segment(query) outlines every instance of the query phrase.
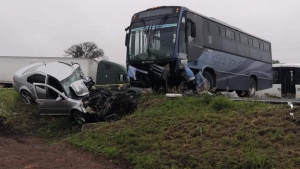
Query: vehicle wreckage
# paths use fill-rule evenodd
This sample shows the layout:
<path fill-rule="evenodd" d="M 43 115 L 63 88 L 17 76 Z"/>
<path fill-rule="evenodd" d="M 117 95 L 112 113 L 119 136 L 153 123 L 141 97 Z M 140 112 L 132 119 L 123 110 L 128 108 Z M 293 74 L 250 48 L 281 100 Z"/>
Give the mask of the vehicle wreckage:
<path fill-rule="evenodd" d="M 73 116 L 77 123 L 82 124 L 90 120 L 94 120 L 98 121 L 102 119 L 109 121 L 114 119 L 119 112 L 116 112 L 118 107 L 122 105 L 130 105 L 134 109 L 134 101 L 127 95 L 114 95 L 109 91 L 103 88 L 95 88 L 95 83 L 93 79 L 84 75 L 79 64 L 75 63 L 69 64 L 61 62 L 52 62 L 46 64 L 38 63 L 30 65 L 17 71 L 14 76 L 14 89 L 20 93 L 23 102 L 28 105 L 36 101 L 40 116 L 41 115 L 69 115 Z M 120 105 L 115 105 L 115 101 L 119 98 L 125 100 L 130 104 L 119 103 Z"/>

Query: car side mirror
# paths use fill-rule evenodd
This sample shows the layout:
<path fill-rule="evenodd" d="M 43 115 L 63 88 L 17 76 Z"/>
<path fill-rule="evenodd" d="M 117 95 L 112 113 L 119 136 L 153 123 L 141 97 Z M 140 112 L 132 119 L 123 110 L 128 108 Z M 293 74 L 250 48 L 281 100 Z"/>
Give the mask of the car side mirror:
<path fill-rule="evenodd" d="M 197 32 L 196 31 L 196 24 L 194 23 L 192 23 L 191 28 L 191 37 L 194 37 L 192 38 L 196 37 Z"/>

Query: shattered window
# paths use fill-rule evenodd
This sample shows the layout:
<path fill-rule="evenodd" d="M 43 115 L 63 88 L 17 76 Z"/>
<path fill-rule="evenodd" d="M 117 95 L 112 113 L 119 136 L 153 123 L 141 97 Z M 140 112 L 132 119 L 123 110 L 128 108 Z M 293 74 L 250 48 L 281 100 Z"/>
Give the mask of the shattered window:
<path fill-rule="evenodd" d="M 73 82 L 83 79 L 85 80 L 87 79 L 85 75 L 83 73 L 80 67 L 78 67 L 70 76 L 65 79 L 61 81 L 61 83 L 63 87 L 66 92 L 67 95 L 70 96 L 70 87 Z"/>

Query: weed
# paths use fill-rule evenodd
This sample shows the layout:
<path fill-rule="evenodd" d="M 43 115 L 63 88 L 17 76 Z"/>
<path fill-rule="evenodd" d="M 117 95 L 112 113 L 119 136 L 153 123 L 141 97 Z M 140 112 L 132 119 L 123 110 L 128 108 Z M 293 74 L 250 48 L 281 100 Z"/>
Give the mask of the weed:
<path fill-rule="evenodd" d="M 220 96 L 215 98 L 214 98 L 210 104 L 212 108 L 213 109 L 217 111 L 219 111 L 223 110 L 223 111 L 234 108 L 235 105 L 232 100 L 229 99 L 225 97 Z"/>

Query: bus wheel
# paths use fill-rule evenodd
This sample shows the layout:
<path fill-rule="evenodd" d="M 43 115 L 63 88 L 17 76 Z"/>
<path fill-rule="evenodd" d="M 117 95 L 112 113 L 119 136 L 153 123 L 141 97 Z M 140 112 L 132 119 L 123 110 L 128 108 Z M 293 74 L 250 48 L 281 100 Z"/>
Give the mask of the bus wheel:
<path fill-rule="evenodd" d="M 255 79 L 251 77 L 249 80 L 249 90 L 248 88 L 249 92 L 248 90 L 248 96 L 250 97 L 254 97 L 256 92 L 256 83 Z"/>
<path fill-rule="evenodd" d="M 256 92 L 256 83 L 255 79 L 251 77 L 249 80 L 248 89 L 248 91 L 236 91 L 237 95 L 240 97 L 254 97 Z"/>
<path fill-rule="evenodd" d="M 212 76 L 210 75 L 211 74 L 205 71 L 203 72 L 203 76 L 206 81 L 207 85 L 207 88 L 210 92 L 212 90 L 214 86 L 214 82 Z"/>

